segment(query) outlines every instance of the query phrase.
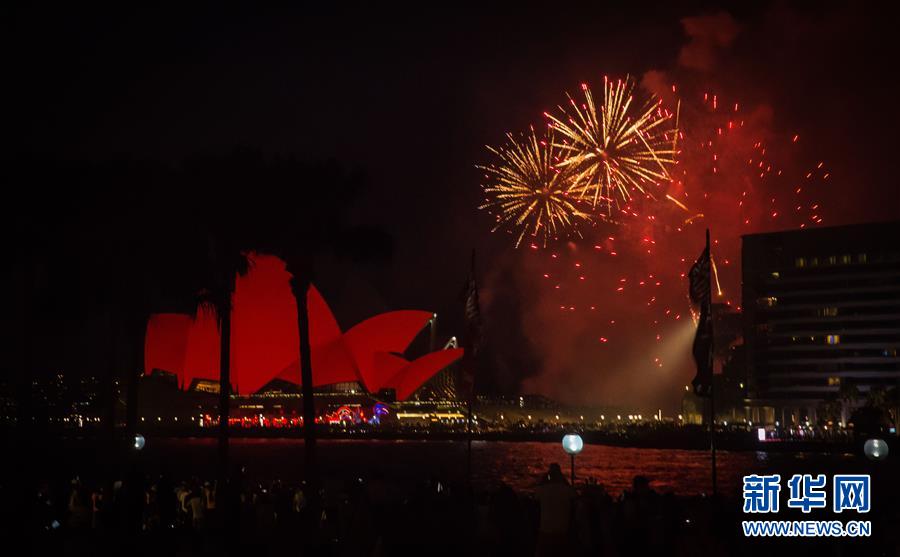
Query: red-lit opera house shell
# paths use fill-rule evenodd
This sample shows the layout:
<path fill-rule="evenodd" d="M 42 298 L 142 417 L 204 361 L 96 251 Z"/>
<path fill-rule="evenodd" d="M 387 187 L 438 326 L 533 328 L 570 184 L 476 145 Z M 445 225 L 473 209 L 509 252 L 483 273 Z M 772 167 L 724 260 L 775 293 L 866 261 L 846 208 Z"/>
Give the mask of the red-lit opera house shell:
<path fill-rule="evenodd" d="M 436 373 L 462 356 L 462 349 L 439 350 L 410 362 L 401 355 L 433 316 L 430 312 L 409 310 L 384 313 L 363 321 L 343 333 L 326 302 L 315 288 L 311 287 L 308 294 L 311 351 L 314 387 L 358 380 L 370 393 L 386 388 L 395 388 L 398 400 L 404 400 Z M 233 387 L 240 393 L 254 393 L 275 378 L 300 385 L 299 345 L 296 303 L 289 285 L 290 276 L 281 260 L 274 256 L 254 255 L 250 272 L 237 280 L 233 303 L 231 345 L 231 370 Z M 201 309 L 194 316 L 169 313 L 152 315 L 148 323 L 145 346 L 145 371 L 160 369 L 176 373 L 183 388 L 188 388 L 194 379 L 217 380 L 219 371 L 219 331 L 214 313 Z"/>

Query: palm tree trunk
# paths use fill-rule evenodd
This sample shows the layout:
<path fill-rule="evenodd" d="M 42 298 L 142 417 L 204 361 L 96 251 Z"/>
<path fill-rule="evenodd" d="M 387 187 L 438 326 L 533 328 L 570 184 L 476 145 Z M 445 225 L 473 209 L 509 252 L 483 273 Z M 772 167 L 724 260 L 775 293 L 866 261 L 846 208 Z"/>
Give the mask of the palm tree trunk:
<path fill-rule="evenodd" d="M 231 292 L 224 294 L 224 298 L 217 309 L 220 331 L 220 387 L 219 410 L 218 447 L 218 468 L 219 486 L 224 487 L 228 477 L 229 441 L 230 397 L 231 392 L 230 369 L 230 343 L 231 321 Z"/>
<path fill-rule="evenodd" d="M 124 521 L 125 531 L 130 535 L 140 532 L 143 505 L 142 498 L 143 491 L 138 487 L 137 478 L 142 477 L 138 452 L 132 448 L 137 430 L 137 426 L 140 382 L 144 372 L 145 339 L 148 314 L 138 312 L 128 315 L 129 336 L 131 343 L 126 366 L 126 409 L 124 435 L 119 450 L 124 452 L 123 462 L 126 467 L 124 472 L 128 485 Z"/>
<path fill-rule="evenodd" d="M 317 454 L 316 418 L 308 309 L 308 293 L 311 281 L 311 264 L 306 258 L 299 261 L 289 259 L 288 270 L 292 275 L 291 287 L 296 300 L 298 325 L 302 390 L 305 469 L 308 497 L 308 507 L 306 513 L 306 542 L 312 551 L 319 546 L 318 531 L 318 519 L 322 508 L 319 489 L 320 483 Z"/>
<path fill-rule="evenodd" d="M 317 488 L 318 482 L 316 431 L 315 419 L 316 415 L 313 388 L 313 379 L 309 330 L 308 307 L 308 293 L 310 281 L 302 276 L 291 281 L 297 305 L 301 377 L 303 405 L 305 469 L 308 483 Z"/>
<path fill-rule="evenodd" d="M 102 450 L 105 455 L 106 468 L 105 472 L 107 493 L 111 493 L 115 481 L 119 478 L 121 471 L 120 453 L 116 435 L 116 405 L 117 401 L 116 384 L 116 375 L 118 348 L 118 330 L 115 310 L 109 307 L 106 314 L 107 323 L 108 345 L 107 360 L 104 370 L 102 397 L 105 415 L 102 421 L 101 436 L 101 442 Z"/>
<path fill-rule="evenodd" d="M 32 502 L 34 482 L 34 466 L 30 465 L 34 454 L 32 446 L 35 438 L 33 416 L 33 382 L 34 374 L 33 358 L 34 316 L 37 312 L 34 282 L 34 265 L 26 259 L 20 266 L 15 268 L 15 280 L 20 281 L 16 286 L 20 296 L 12 296 L 16 316 L 21 326 L 18 330 L 17 344 L 20 351 L 20 372 L 13 375 L 11 379 L 15 386 L 16 404 L 16 422 L 14 428 L 15 434 L 11 441 L 15 444 L 7 445 L 4 441 L 4 451 L 12 457 L 12 481 L 10 485 L 13 496 L 12 501 L 0 510 L 0 519 L 11 526 L 13 532 L 24 532 L 33 525 L 33 507 Z M 23 504 L 24 512 L 19 511 L 15 502 Z"/>
<path fill-rule="evenodd" d="M 131 353 L 133 359 L 128 371 L 127 396 L 126 401 L 127 405 L 126 422 L 126 441 L 130 443 L 136 432 L 138 415 L 139 393 L 140 380 L 144 373 L 145 340 L 148 315 L 143 313 L 133 319 L 132 339 L 134 343 Z"/>
<path fill-rule="evenodd" d="M 307 505 L 304 521 L 304 553 L 317 554 L 321 548 L 319 536 L 318 521 L 322 507 L 319 488 L 320 484 L 317 456 L 316 417 L 309 323 L 308 300 L 308 292 L 310 288 L 312 272 L 312 264 L 309 258 L 305 256 L 286 257 L 287 270 L 292 276 L 290 283 L 292 291 L 296 301 L 299 339 L 299 357 L 302 389 L 304 447 Z"/>
<path fill-rule="evenodd" d="M 115 441 L 116 399 L 116 368 L 118 348 L 117 338 L 118 330 L 116 325 L 115 312 L 111 309 L 107 309 L 107 316 L 108 351 L 105 371 L 103 396 L 105 414 L 103 432 L 111 451 Z"/>

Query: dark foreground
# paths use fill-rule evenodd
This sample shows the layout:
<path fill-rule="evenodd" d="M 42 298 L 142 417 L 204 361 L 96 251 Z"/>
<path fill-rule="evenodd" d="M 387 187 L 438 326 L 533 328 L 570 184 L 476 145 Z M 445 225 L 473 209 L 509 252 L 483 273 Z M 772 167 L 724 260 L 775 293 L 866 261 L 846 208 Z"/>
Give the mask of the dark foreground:
<path fill-rule="evenodd" d="M 633 488 L 614 498 L 599 485 L 578 485 L 576 500 L 567 513 L 565 531 L 554 535 L 540 532 L 541 516 L 546 509 L 537 498 L 500 486 L 495 490 L 475 492 L 436 478 L 405 491 L 376 477 L 366 481 L 349 479 L 342 490 L 324 492 L 324 510 L 312 513 L 303 485 L 271 484 L 244 486 L 226 500 L 213 483 L 179 482 L 163 477 L 141 487 L 138 499 L 127 485 L 115 486 L 112 492 L 75 483 L 62 491 L 43 486 L 33 499 L 25 554 L 58 555 L 428 555 L 756 555 L 759 550 L 771 554 L 814 555 L 893 555 L 897 549 L 896 526 L 899 520 L 896 505 L 886 500 L 879 511 L 867 517 L 873 521 L 873 537 L 865 539 L 762 541 L 744 539 L 738 525 L 742 518 L 739 500 L 660 495 L 637 480 Z M 233 514 L 223 512 L 223 506 L 232 506 Z"/>
<path fill-rule="evenodd" d="M 117 482 L 104 481 L 89 446 L 44 447 L 36 450 L 28 501 L 22 505 L 11 504 L 16 479 L 4 474 L 2 485 L 4 539 L 23 538 L 23 551 L 10 554 L 63 555 L 548 555 L 778 555 L 897 555 L 900 518 L 896 468 L 891 461 L 876 464 L 850 455 L 796 455 L 792 458 L 754 453 L 722 453 L 720 460 L 720 498 L 710 498 L 706 453 L 693 451 L 666 451 L 588 446 L 579 459 L 577 496 L 564 511 L 542 508 L 541 493 L 549 465 L 558 461 L 568 476 L 568 463 L 557 443 L 475 443 L 471 484 L 468 479 L 464 444 L 411 442 L 326 442 L 321 445 L 322 473 L 321 506 L 316 508 L 302 468 L 303 446 L 298 441 L 236 440 L 232 452 L 234 466 L 227 485 L 217 489 L 213 443 L 209 440 L 157 440 L 120 470 Z M 821 510 L 810 516 L 787 510 L 767 517 L 743 515 L 739 481 L 742 474 L 782 473 L 871 473 L 873 482 L 872 511 L 863 516 L 836 516 Z M 872 538 L 828 538 L 774 541 L 744 538 L 740 521 L 756 518 L 787 520 L 871 519 Z M 541 518 L 548 513 L 563 513 L 563 533 L 541 533 Z"/>

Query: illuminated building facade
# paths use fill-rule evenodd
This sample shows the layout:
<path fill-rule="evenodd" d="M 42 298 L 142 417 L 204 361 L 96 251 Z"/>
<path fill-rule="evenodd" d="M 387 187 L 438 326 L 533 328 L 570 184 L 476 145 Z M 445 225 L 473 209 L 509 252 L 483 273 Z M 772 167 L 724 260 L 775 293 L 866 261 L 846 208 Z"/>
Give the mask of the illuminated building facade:
<path fill-rule="evenodd" d="M 844 423 L 853 398 L 863 399 L 874 389 L 896 387 L 900 378 L 900 244 L 900 221 L 748 235 L 743 238 L 743 292 L 744 332 L 748 370 L 748 397 L 757 411 L 766 410 L 771 418 L 756 417 L 761 421 L 779 421 L 784 424 L 815 422 L 824 404 L 844 402 L 840 419 Z"/>
<path fill-rule="evenodd" d="M 452 345 L 408 361 L 404 355 L 412 341 L 435 318 L 432 312 L 411 310 L 393 311 L 371 317 L 343 332 L 326 302 L 317 289 L 311 286 L 308 295 L 309 328 L 314 388 L 319 392 L 353 393 L 357 390 L 373 393 L 390 390 L 399 402 L 405 400 L 437 373 L 461 357 L 463 350 Z M 295 301 L 289 285 L 290 276 L 281 260 L 275 257 L 254 255 L 249 274 L 238 278 L 233 301 L 231 345 L 231 371 L 233 391 L 240 394 L 252 394 L 265 390 L 289 391 L 301 384 L 300 355 Z M 162 370 L 175 373 L 182 389 L 203 386 L 205 391 L 213 391 L 219 372 L 219 334 L 216 317 L 209 311 L 200 308 L 195 315 L 175 314 L 154 314 L 148 323 L 145 345 L 145 373 Z"/>

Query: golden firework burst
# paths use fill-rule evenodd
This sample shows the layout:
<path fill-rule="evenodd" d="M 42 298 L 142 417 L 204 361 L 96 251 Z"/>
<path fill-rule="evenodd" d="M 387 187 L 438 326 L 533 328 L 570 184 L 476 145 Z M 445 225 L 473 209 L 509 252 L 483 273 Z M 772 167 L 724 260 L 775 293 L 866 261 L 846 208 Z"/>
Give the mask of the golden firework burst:
<path fill-rule="evenodd" d="M 556 165 L 558 169 L 572 171 L 572 189 L 580 196 L 591 197 L 594 206 L 601 204 L 609 215 L 619 202 L 631 200 L 633 192 L 654 196 L 648 185 L 660 185 L 670 179 L 669 168 L 675 164 L 677 129 L 674 115 L 663 108 L 658 99 L 650 94 L 643 103 L 635 99 L 635 82 L 631 79 L 612 81 L 604 78 L 604 93 L 602 106 L 596 106 L 590 87 L 583 83 L 584 103 L 578 104 L 569 94 L 569 108 L 559 107 L 560 115 L 545 113 L 553 129 L 558 132 L 558 140 L 553 146 L 558 149 L 562 160 Z"/>
<path fill-rule="evenodd" d="M 493 231 L 506 227 L 517 235 L 516 248 L 527 233 L 541 239 L 544 245 L 551 239 L 563 236 L 579 235 L 578 226 L 590 220 L 590 216 L 577 208 L 578 199 L 571 190 L 573 173 L 569 169 L 559 168 L 561 157 L 551 129 L 540 138 L 533 128 L 516 138 L 513 134 L 507 134 L 507 143 L 501 148 L 486 147 L 497 158 L 494 163 L 476 167 L 485 171 L 486 183 L 482 185 L 486 198 L 480 208 L 488 211 L 498 219 Z"/>

